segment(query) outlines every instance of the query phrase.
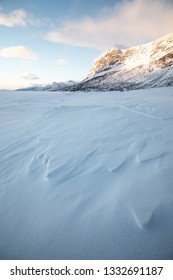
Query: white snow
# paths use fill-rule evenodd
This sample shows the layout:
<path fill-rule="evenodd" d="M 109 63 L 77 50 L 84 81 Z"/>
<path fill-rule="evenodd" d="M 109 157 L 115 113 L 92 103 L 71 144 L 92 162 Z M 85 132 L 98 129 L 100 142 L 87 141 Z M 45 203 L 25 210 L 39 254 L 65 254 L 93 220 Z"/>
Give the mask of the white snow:
<path fill-rule="evenodd" d="M 0 259 L 173 259 L 173 114 L 173 87 L 157 89 L 144 90 L 122 93 L 113 92 L 109 93 L 73 93 L 27 92 L 0 92 L 0 129 L 1 133 L 0 144 Z"/>
<path fill-rule="evenodd" d="M 130 52 L 130 50 L 134 50 L 136 51 L 135 55 L 131 55 L 126 59 L 124 65 L 125 63 L 124 68 L 128 70 L 132 70 L 135 66 L 136 67 L 142 66 L 147 68 L 148 70 L 148 66 L 150 62 L 151 58 L 150 59 L 153 48 L 153 46 L 150 42 L 150 44 L 143 45 L 138 47 L 129 49 Z M 125 51 L 124 52 L 125 54 Z"/>
<path fill-rule="evenodd" d="M 172 61 L 173 37 L 173 33 L 159 39 L 153 42 L 123 50 L 119 50 L 114 48 L 105 52 L 97 58 L 94 65 L 86 77 L 83 81 L 83 88 L 81 89 L 87 90 L 88 87 L 90 90 L 94 89 L 108 91 L 108 90 L 124 88 L 125 90 L 132 89 L 159 87 L 164 86 L 162 87 L 173 85 L 173 68 Z"/>

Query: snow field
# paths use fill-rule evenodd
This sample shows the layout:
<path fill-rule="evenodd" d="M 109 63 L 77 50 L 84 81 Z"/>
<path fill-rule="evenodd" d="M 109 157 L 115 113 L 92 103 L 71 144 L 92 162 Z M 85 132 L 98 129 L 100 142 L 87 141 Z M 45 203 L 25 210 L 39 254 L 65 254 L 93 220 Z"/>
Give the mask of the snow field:
<path fill-rule="evenodd" d="M 15 92 L 0 92 L 0 128 L 1 132 L 0 145 L 0 259 L 173 259 L 173 253 L 173 175 L 172 171 L 173 163 L 173 92 L 171 87 L 167 88 L 118 93 L 85 93 Z"/>

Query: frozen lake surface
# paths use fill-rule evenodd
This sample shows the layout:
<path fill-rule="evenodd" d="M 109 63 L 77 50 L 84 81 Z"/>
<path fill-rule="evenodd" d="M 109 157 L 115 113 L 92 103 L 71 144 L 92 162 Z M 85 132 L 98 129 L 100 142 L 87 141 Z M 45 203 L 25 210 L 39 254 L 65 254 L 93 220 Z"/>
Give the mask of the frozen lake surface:
<path fill-rule="evenodd" d="M 0 259 L 173 259 L 173 87 L 166 88 L 117 93 L 73 93 L 29 92 L 0 92 L 0 252 Z"/>

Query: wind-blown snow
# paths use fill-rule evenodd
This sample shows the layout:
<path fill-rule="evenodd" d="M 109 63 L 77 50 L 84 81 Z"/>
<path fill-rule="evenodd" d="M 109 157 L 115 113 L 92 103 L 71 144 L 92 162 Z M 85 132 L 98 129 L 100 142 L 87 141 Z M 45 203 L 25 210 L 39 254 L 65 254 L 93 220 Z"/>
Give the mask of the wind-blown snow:
<path fill-rule="evenodd" d="M 159 89 L 145 90 L 123 93 L 101 93 L 83 94 L 39 92 L 32 93 L 24 92 L 0 92 L 0 129 L 1 133 L 0 144 L 0 259 L 173 259 L 173 253 L 173 116 L 173 87 Z"/>

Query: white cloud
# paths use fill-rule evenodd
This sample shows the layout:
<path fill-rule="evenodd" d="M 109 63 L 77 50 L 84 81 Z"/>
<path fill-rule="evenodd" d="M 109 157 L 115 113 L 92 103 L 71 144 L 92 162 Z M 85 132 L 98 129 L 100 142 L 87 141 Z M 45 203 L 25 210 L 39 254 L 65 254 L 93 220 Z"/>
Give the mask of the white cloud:
<path fill-rule="evenodd" d="M 38 18 L 36 18 L 30 14 L 29 14 L 23 9 L 18 9 L 14 10 L 8 14 L 2 13 L 0 13 L 0 25 L 2 25 L 8 27 L 20 26 L 23 27 L 28 25 L 29 24 L 35 26 L 39 26 L 44 25 L 47 23 L 47 19 L 44 19 L 42 20 Z M 2 10 L 1 6 L 0 5 L 0 10 Z"/>
<path fill-rule="evenodd" d="M 32 60 L 36 60 L 38 56 L 36 53 L 24 46 L 16 46 L 12 47 L 9 47 L 0 49 L 0 55 L 1 57 L 12 58 L 18 58 Z"/>
<path fill-rule="evenodd" d="M 22 79 L 29 80 L 38 80 L 39 78 L 39 77 L 32 73 L 26 72 L 22 74 L 21 77 Z"/>
<path fill-rule="evenodd" d="M 68 63 L 68 61 L 64 59 L 60 59 L 56 60 L 56 65 L 59 66 L 63 66 Z"/>
<path fill-rule="evenodd" d="M 60 29 L 49 32 L 44 35 L 44 39 L 54 42 L 98 49 L 103 50 L 111 47 L 115 45 L 119 47 L 124 46 L 128 46 L 127 47 L 151 41 L 167 34 L 173 31 L 173 6 L 169 0 L 155 0 L 151 1 L 147 0 L 133 0 L 125 1 L 118 2 L 113 8 L 104 8 L 99 15 L 94 19 L 90 17 L 78 20 L 73 20 L 65 21 Z"/>
<path fill-rule="evenodd" d="M 20 9 L 12 11 L 8 14 L 6 14 L 0 13 L 0 25 L 3 25 L 8 27 L 19 26 L 26 26 L 27 24 L 27 15 L 25 11 L 26 10 Z"/>

